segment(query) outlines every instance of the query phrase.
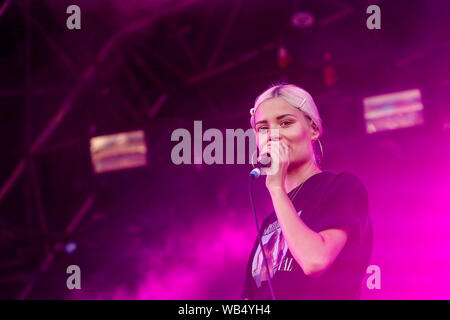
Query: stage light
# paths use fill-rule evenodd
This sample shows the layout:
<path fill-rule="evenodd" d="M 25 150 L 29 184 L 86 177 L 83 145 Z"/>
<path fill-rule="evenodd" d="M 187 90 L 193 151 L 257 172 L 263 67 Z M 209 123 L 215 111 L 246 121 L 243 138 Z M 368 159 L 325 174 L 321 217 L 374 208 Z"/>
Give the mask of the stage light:
<path fill-rule="evenodd" d="M 296 12 L 291 15 L 291 23 L 293 27 L 300 29 L 311 27 L 314 24 L 315 20 L 314 15 L 309 12 Z"/>
<path fill-rule="evenodd" d="M 77 244 L 75 242 L 71 241 L 72 242 L 68 242 L 65 246 L 64 248 L 66 252 L 66 253 L 71 254 L 76 251 L 77 247 Z"/>
<path fill-rule="evenodd" d="M 366 122 L 366 127 L 367 133 L 371 134 L 377 132 L 415 126 L 423 124 L 424 120 L 423 115 L 423 105 L 421 99 L 421 93 L 419 89 L 410 90 L 375 96 L 366 98 L 363 100 L 364 108 L 364 115 Z"/>
<path fill-rule="evenodd" d="M 143 166 L 147 164 L 147 149 L 145 141 L 145 133 L 141 130 L 128 132 L 99 136 L 90 139 L 90 144 L 91 158 L 95 173 L 100 173 L 131 168 Z"/>

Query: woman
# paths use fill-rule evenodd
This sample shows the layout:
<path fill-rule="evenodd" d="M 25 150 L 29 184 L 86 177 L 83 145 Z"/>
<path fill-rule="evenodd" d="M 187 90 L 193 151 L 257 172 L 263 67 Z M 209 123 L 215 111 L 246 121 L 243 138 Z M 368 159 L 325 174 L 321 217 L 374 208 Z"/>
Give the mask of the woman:
<path fill-rule="evenodd" d="M 363 184 L 356 176 L 348 173 L 335 173 L 321 170 L 315 155 L 313 145 L 322 133 L 321 119 L 313 99 L 306 91 L 296 86 L 283 84 L 274 86 L 264 92 L 257 98 L 254 106 L 251 110 L 251 125 L 255 132 L 259 154 L 269 153 L 272 159 L 272 165 L 265 181 L 273 204 L 274 212 L 263 221 L 261 229 L 262 242 L 270 270 L 266 270 L 258 240 L 256 239 L 249 258 L 242 299 L 272 299 L 267 280 L 267 275 L 271 276 L 273 289 L 276 299 L 359 299 L 362 281 L 370 258 L 372 245 L 372 232 L 368 211 L 368 196 Z M 268 251 L 269 239 L 271 244 Z"/>

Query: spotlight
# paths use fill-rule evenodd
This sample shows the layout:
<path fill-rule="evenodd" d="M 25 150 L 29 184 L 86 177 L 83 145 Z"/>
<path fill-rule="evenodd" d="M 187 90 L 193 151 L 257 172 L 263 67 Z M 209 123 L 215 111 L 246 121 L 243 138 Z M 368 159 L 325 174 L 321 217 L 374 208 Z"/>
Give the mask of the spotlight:
<path fill-rule="evenodd" d="M 100 173 L 143 166 L 147 164 L 147 150 L 144 131 L 140 130 L 136 131 L 99 136 L 90 139 L 90 143 L 91 159 L 96 173 Z"/>
<path fill-rule="evenodd" d="M 423 113 L 423 105 L 421 99 L 421 93 L 419 89 L 414 89 L 405 91 L 381 95 L 366 98 L 363 100 L 364 106 L 364 114 L 366 121 L 366 127 L 367 133 L 371 134 L 377 132 L 415 126 L 423 124 L 424 120 Z"/>
<path fill-rule="evenodd" d="M 77 244 L 75 242 L 71 241 L 72 242 L 68 242 L 65 246 L 64 248 L 66 252 L 66 253 L 71 254 L 76 251 L 77 247 Z"/>
<path fill-rule="evenodd" d="M 315 20 L 314 15 L 308 12 L 296 12 L 291 15 L 291 23 L 293 27 L 300 29 L 311 27 L 314 24 Z"/>

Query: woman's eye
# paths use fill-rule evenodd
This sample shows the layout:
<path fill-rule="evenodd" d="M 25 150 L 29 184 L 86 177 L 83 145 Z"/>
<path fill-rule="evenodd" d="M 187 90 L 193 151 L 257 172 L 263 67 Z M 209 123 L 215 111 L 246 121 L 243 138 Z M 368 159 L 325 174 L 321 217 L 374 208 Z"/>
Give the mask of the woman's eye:
<path fill-rule="evenodd" d="M 267 127 L 263 126 L 262 126 L 258 128 L 258 131 L 263 131 L 267 130 Z"/>
<path fill-rule="evenodd" d="M 280 124 L 287 126 L 285 125 L 289 125 L 293 122 L 289 121 L 285 120 L 287 121 L 284 121 Z"/>

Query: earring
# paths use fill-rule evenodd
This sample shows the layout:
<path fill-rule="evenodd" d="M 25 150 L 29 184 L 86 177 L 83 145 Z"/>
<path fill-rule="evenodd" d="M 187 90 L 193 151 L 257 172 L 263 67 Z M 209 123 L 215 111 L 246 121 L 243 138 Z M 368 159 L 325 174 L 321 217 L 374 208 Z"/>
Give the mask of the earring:
<path fill-rule="evenodd" d="M 321 159 L 323 159 L 324 155 L 323 148 L 319 138 L 317 140 L 319 144 L 321 151 L 322 156 Z"/>
<path fill-rule="evenodd" d="M 320 144 L 319 145 L 321 152 L 321 161 L 323 160 L 324 154 L 322 145 L 319 138 L 315 139 L 312 141 L 316 141 Z"/>

